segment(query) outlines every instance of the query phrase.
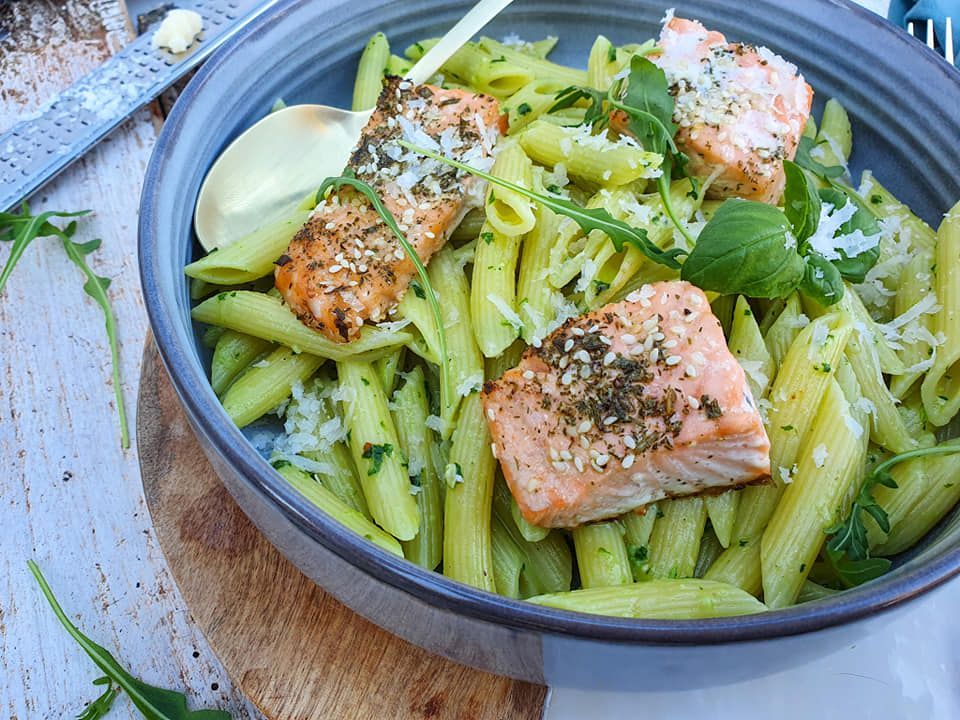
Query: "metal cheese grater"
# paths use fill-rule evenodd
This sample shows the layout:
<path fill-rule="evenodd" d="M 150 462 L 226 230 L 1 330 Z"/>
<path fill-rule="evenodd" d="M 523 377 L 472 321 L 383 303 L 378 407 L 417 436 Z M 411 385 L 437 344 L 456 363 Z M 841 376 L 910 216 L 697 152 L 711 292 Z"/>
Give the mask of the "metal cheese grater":
<path fill-rule="evenodd" d="M 152 32 L 140 36 L 94 71 L 79 80 L 36 111 L 25 116 L 8 131 L 0 135 L 0 210 L 11 209 L 86 152 L 136 111 L 210 56 L 218 47 L 278 1 L 266 0 L 244 16 L 234 0 L 196 0 L 178 3 L 178 7 L 195 10 L 203 17 L 203 32 L 185 52 L 177 54 L 151 48 Z"/>

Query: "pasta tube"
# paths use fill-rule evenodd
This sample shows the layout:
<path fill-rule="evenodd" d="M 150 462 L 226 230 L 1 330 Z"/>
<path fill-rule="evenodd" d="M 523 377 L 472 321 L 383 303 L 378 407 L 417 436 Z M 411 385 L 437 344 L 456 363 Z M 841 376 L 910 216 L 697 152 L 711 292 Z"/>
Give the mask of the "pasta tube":
<path fill-rule="evenodd" d="M 435 442 L 432 431 L 427 427 L 429 408 L 423 371 L 419 366 L 406 375 L 405 383 L 394 393 L 391 412 L 401 449 L 406 460 L 407 473 L 416 492 L 416 498 L 420 519 L 419 530 L 415 538 L 403 544 L 405 557 L 427 569 L 434 569 L 441 563 L 443 548 L 443 493 L 440 476 L 434 465 L 430 445 Z"/>
<path fill-rule="evenodd" d="M 657 504 L 661 515 L 654 526 L 650 541 L 649 557 L 651 574 L 655 577 L 666 578 L 684 578 L 693 577 L 707 516 L 706 507 L 702 496 L 668 499 Z"/>
<path fill-rule="evenodd" d="M 936 313 L 934 325 L 938 334 L 944 338 L 944 343 L 938 348 L 933 366 L 927 374 L 921 386 L 921 393 L 928 418 L 936 426 L 946 425 L 960 410 L 960 202 L 947 213 L 938 231 L 936 254 L 936 290 L 941 309 Z"/>
<path fill-rule="evenodd" d="M 337 361 L 353 357 L 372 360 L 382 357 L 392 350 L 413 340 L 413 335 L 402 331 L 387 331 L 374 327 L 364 328 L 360 338 L 350 343 L 336 343 L 301 323 L 279 298 L 267 294 L 250 291 L 228 291 L 215 296 L 196 306 L 191 314 L 194 321 L 223 327 L 286 346 L 297 352 L 302 352 Z"/>
<path fill-rule="evenodd" d="M 479 394 L 474 393 L 464 400 L 452 441 L 448 465 L 446 469 L 447 484 L 444 511 L 443 573 L 450 578 L 491 592 L 495 591 L 490 527 L 494 477 L 496 463 L 491 450 L 491 439 L 483 413 Z"/>
<path fill-rule="evenodd" d="M 613 616 L 652 619 L 697 619 L 751 614 L 766 611 L 766 606 L 742 590 L 728 584 L 701 579 L 683 579 L 679 580 L 655 580 L 611 587 L 602 587 L 531 597 L 528 602 L 571 611 Z"/>
<path fill-rule="evenodd" d="M 413 540 L 419 529 L 419 510 L 406 469 L 403 465 L 398 437 L 388 407 L 387 399 L 371 363 L 352 360 L 337 363 L 341 413 L 348 431 L 350 450 L 359 475 L 369 510 L 375 521 L 392 535 L 402 541 Z"/>
<path fill-rule="evenodd" d="M 862 479 L 868 441 L 866 413 L 848 401 L 837 382 L 831 380 L 810 432 L 799 455 L 796 472 L 777 506 L 763 535 L 761 545 L 761 570 L 765 603 L 772 608 L 786 607 L 795 603 L 805 580 L 826 538 L 824 530 L 843 518 L 849 499 Z"/>
<path fill-rule="evenodd" d="M 585 525 L 575 528 L 572 533 L 581 582 L 584 588 L 620 585 L 631 583 L 633 579 L 624 541 L 622 526 L 616 520 Z"/>
<path fill-rule="evenodd" d="M 220 337 L 216 345 L 211 363 L 211 385 L 215 393 L 220 397 L 239 374 L 273 346 L 265 340 L 231 330 L 227 330 Z"/>
<path fill-rule="evenodd" d="M 354 532 L 392 554 L 403 557 L 403 551 L 396 539 L 371 522 L 360 513 L 343 502 L 319 482 L 304 471 L 284 461 L 275 466 L 278 472 L 292 486 L 312 503 Z"/>
<path fill-rule="evenodd" d="M 227 390 L 222 398 L 222 405 L 229 416 L 238 427 L 242 428 L 274 409 L 284 400 L 290 396 L 292 386 L 296 383 L 307 381 L 325 360 L 314 355 L 298 354 L 286 347 L 278 347 L 260 362 L 249 367 Z"/>
<path fill-rule="evenodd" d="M 533 122 L 517 136 L 524 150 L 530 158 L 540 164 L 553 167 L 558 163 L 564 163 L 569 174 L 599 185 L 621 186 L 642 178 L 652 177 L 662 161 L 662 156 L 646 151 L 636 142 L 625 136 L 616 141 L 609 141 L 605 135 L 593 135 L 587 126 L 572 128 L 559 126 L 540 119 Z"/>
<path fill-rule="evenodd" d="M 377 32 L 368 41 L 361 55 L 354 84 L 352 107 L 354 111 L 368 110 L 375 107 L 383 86 L 383 78 L 390 56 L 390 48 L 386 36 L 381 32 Z"/>

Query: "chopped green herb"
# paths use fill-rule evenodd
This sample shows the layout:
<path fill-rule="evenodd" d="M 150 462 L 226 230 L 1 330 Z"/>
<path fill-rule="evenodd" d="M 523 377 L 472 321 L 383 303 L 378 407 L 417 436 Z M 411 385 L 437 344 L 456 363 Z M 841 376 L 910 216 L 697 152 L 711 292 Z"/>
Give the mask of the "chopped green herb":
<path fill-rule="evenodd" d="M 882 203 L 884 199 L 879 195 L 875 194 L 871 196 L 870 200 L 871 204 L 878 205 Z"/>
<path fill-rule="evenodd" d="M 562 188 L 555 184 L 547 185 L 545 189 L 550 193 L 557 195 L 562 194 Z"/>
<path fill-rule="evenodd" d="M 781 430 L 788 432 L 794 430 L 794 426 L 792 425 L 783 425 L 782 427 L 781 425 Z"/>
<path fill-rule="evenodd" d="M 422 299 L 426 299 L 426 295 L 422 287 L 415 281 L 411 282 L 411 287 L 416 297 Z"/>
<path fill-rule="evenodd" d="M 390 443 L 380 444 L 372 444 L 368 442 L 364 445 L 361 457 L 370 460 L 370 465 L 367 471 L 367 475 L 370 476 L 377 474 L 380 470 L 385 457 L 391 456 L 393 452 L 393 447 Z"/>
<path fill-rule="evenodd" d="M 745 547 L 749 544 L 749 540 L 746 538 L 740 538 L 738 542 L 739 547 Z"/>
<path fill-rule="evenodd" d="M 524 102 L 517 107 L 517 115 L 524 116 L 533 111 L 531 107 L 528 103 Z"/>
<path fill-rule="evenodd" d="M 833 370 L 831 366 L 827 361 L 822 363 L 814 366 L 816 370 L 825 373 L 829 373 Z"/>
<path fill-rule="evenodd" d="M 610 283 L 605 282 L 601 280 L 595 279 L 592 282 L 592 283 L 596 292 L 601 293 L 605 291 L 610 288 Z"/>
<path fill-rule="evenodd" d="M 616 62 L 617 58 L 617 50 L 616 46 L 610 44 L 607 49 L 607 59 L 608 63 Z"/>
<path fill-rule="evenodd" d="M 494 240 L 494 233 L 489 231 L 485 231 L 480 234 L 480 238 L 487 244 L 491 244 Z"/>

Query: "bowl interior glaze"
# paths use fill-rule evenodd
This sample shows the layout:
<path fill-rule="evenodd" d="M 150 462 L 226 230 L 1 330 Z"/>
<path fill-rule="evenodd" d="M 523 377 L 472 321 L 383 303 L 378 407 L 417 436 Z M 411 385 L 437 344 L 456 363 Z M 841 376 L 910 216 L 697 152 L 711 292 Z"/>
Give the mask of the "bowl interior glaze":
<path fill-rule="evenodd" d="M 250 490 L 278 508 L 305 534 L 366 572 L 429 603 L 519 629 L 617 641 L 691 644 L 758 639 L 806 632 L 864 617 L 914 596 L 960 572 L 960 520 L 955 515 L 932 533 L 922 548 L 879 581 L 820 602 L 756 616 L 695 621 L 655 621 L 585 616 L 533 606 L 468 588 L 389 555 L 340 527 L 291 490 L 229 421 L 207 382 L 207 353 L 200 347 L 188 313 L 191 305 L 182 267 L 199 253 L 192 230 L 192 210 L 203 176 L 224 146 L 267 112 L 276 99 L 348 106 L 359 51 L 373 31 L 385 30 L 396 53 L 418 38 L 440 35 L 470 6 L 462 1 L 288 0 L 259 19 L 210 59 L 186 89 L 166 124 L 148 169 L 141 202 L 140 258 L 143 286 L 155 338 L 180 398 L 206 444 L 213 447 L 220 460 L 244 476 Z M 853 177 L 866 167 L 927 221 L 935 224 L 960 195 L 960 179 L 951 150 L 960 136 L 960 76 L 929 49 L 870 13 L 842 0 L 808 0 L 800 4 L 755 0 L 746 12 L 740 0 L 694 0 L 676 3 L 678 15 L 697 18 L 735 39 L 766 45 L 797 64 L 815 89 L 817 110 L 830 95 L 842 99 L 854 122 Z M 655 34 L 665 7 L 649 0 L 579 2 L 518 0 L 484 31 L 495 38 L 514 33 L 530 40 L 553 34 L 561 38 L 552 60 L 583 67 L 596 34 L 604 34 L 616 43 L 637 42 Z"/>

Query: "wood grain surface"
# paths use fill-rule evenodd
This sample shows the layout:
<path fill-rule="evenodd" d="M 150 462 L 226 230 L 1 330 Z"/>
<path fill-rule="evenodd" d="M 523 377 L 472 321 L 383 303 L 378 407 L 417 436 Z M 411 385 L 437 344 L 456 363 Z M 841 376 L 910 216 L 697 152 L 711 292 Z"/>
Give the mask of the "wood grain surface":
<path fill-rule="evenodd" d="M 246 518 L 219 481 L 193 435 L 152 343 L 145 350 L 137 419 L 142 474 L 147 501 L 159 541 L 192 616 L 235 681 L 270 720 L 392 718 L 470 720 L 535 720 L 542 716 L 546 688 L 483 673 L 430 654 L 374 626 L 326 594 L 279 554 Z"/>
<path fill-rule="evenodd" d="M 95 666 L 58 624 L 27 571 L 26 560 L 35 557 L 72 620 L 147 682 L 188 691 L 191 707 L 212 706 L 228 709 L 236 720 L 261 716 L 237 691 L 195 626 L 167 570 L 146 511 L 135 450 L 121 450 L 110 378 L 109 350 L 101 311 L 82 289 L 84 279 L 53 238 L 40 238 L 25 251 L 0 300 L 0 718 L 22 720 L 71 718 L 102 691 L 89 683 L 99 675 Z M 147 324 L 136 263 L 136 223 L 141 181 L 160 123 L 150 110 L 143 110 L 31 199 L 33 211 L 93 209 L 93 216 L 80 222 L 76 240 L 103 239 L 103 247 L 88 258 L 97 273 L 111 278 L 110 294 L 119 328 L 122 384 L 128 410 L 132 414 Z M 130 26 L 123 3 L 117 0 L 21 0 L 0 3 L 0 130 L 6 130 L 105 59 L 127 41 Z M 137 718 L 128 700 L 119 698 L 110 718 Z M 0 242 L 0 264 L 6 261 L 9 245 Z"/>

